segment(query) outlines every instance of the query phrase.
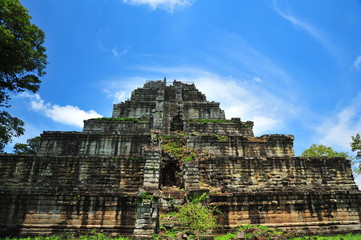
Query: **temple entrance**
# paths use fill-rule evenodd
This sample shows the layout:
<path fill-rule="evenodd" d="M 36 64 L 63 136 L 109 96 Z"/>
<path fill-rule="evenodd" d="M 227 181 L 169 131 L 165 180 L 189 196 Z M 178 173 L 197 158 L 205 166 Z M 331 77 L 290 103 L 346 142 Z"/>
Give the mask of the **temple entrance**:
<path fill-rule="evenodd" d="M 178 113 L 177 115 L 172 118 L 171 124 L 170 131 L 183 131 L 183 122 L 182 118 L 181 113 Z"/>
<path fill-rule="evenodd" d="M 161 187 L 177 187 L 181 188 L 182 186 L 182 172 L 180 168 L 179 167 L 179 162 L 171 158 L 167 158 L 163 163 L 163 165 L 161 171 Z"/>

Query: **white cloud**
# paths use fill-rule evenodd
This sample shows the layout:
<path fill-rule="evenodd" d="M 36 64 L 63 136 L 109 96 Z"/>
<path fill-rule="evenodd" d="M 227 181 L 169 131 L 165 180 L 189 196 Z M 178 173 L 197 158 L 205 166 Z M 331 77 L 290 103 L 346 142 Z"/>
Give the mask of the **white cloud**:
<path fill-rule="evenodd" d="M 353 66 L 356 68 L 360 69 L 361 67 L 361 56 L 358 56 L 354 62 Z"/>
<path fill-rule="evenodd" d="M 112 52 L 111 53 L 115 58 L 119 58 L 120 56 L 125 55 L 128 53 L 130 48 L 129 47 L 125 47 L 119 48 L 117 45 L 112 48 L 107 48 L 104 44 L 103 42 L 99 41 L 98 44 L 98 48 L 101 52 L 106 53 Z"/>
<path fill-rule="evenodd" d="M 175 8 L 178 7 L 187 7 L 191 5 L 192 4 L 192 0 L 123 0 L 124 3 L 135 5 L 146 5 L 150 6 L 153 10 L 156 10 L 158 8 L 165 10 L 168 12 L 173 13 Z"/>
<path fill-rule="evenodd" d="M 361 92 L 355 97 L 349 105 L 340 110 L 335 114 L 325 119 L 320 125 L 315 128 L 317 134 L 316 139 L 319 139 L 318 143 L 333 147 L 340 151 L 350 151 L 351 136 L 357 135 L 355 133 L 360 133 L 361 125 Z"/>
<path fill-rule="evenodd" d="M 83 127 L 83 121 L 87 119 L 94 118 L 98 118 L 103 116 L 97 113 L 93 110 L 87 111 L 82 110 L 75 106 L 68 105 L 64 106 L 60 106 L 56 104 L 46 103 L 41 99 L 40 95 L 36 94 L 31 95 L 29 94 L 23 94 L 20 96 L 30 98 L 30 106 L 32 110 L 39 112 L 43 114 L 53 120 L 53 121 L 61 123 L 78 127 Z"/>
<path fill-rule="evenodd" d="M 253 80 L 257 82 L 262 82 L 262 80 L 260 78 L 256 77 L 254 77 Z"/>
<path fill-rule="evenodd" d="M 121 50 L 117 47 L 119 46 L 117 46 L 113 48 L 112 51 L 113 56 L 117 58 L 123 55 L 126 55 L 128 53 L 129 49 L 130 48 L 125 48 Z"/>
<path fill-rule="evenodd" d="M 107 97 L 113 100 L 113 103 L 118 103 L 122 102 L 126 100 L 130 97 L 131 92 L 137 88 L 142 86 L 148 79 L 147 79 L 143 77 L 136 77 L 126 78 L 120 77 L 122 78 L 114 78 L 104 81 L 102 85 L 106 86 L 108 87 L 103 89 L 103 90 L 107 95 Z"/>
<path fill-rule="evenodd" d="M 355 181 L 358 187 L 358 189 L 361 189 L 361 176 L 356 176 L 355 179 Z"/>
<path fill-rule="evenodd" d="M 221 108 L 225 110 L 226 118 L 241 117 L 243 121 L 254 121 L 254 131 L 256 135 L 267 133 L 272 133 L 285 127 L 285 112 L 288 112 L 287 107 L 291 108 L 288 104 L 284 102 L 276 96 L 268 92 L 263 88 L 241 80 L 219 76 L 211 73 L 208 73 L 194 78 L 197 87 L 207 96 L 208 100 L 221 102 Z"/>
<path fill-rule="evenodd" d="M 282 17 L 288 21 L 295 26 L 303 30 L 317 40 L 318 40 L 321 45 L 334 55 L 337 56 L 339 55 L 339 51 L 335 44 L 330 41 L 321 30 L 317 28 L 311 24 L 305 21 L 298 18 L 292 14 L 290 10 L 282 10 L 278 5 L 276 0 L 273 0 L 273 9 Z"/>
<path fill-rule="evenodd" d="M 246 40 L 240 35 L 226 32 L 218 32 L 219 39 L 214 46 L 209 46 L 220 50 L 220 54 L 227 57 L 227 60 L 232 62 L 236 68 L 231 67 L 228 65 L 221 66 L 223 71 L 227 68 L 227 71 L 237 75 L 240 78 L 246 79 L 251 82 L 257 82 L 268 88 L 269 91 L 281 95 L 285 98 L 293 98 L 297 97 L 296 90 L 301 83 L 295 80 L 298 77 L 290 76 L 289 72 L 276 60 L 265 55 L 258 51 L 256 47 L 251 43 Z"/>

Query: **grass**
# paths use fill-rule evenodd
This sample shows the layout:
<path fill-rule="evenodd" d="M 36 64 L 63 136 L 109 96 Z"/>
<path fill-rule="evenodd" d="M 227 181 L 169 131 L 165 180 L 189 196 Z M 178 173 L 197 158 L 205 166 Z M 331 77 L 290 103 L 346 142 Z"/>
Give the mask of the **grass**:
<path fill-rule="evenodd" d="M 214 240 L 231 240 L 240 235 L 246 240 L 251 239 L 262 239 L 268 240 L 272 239 L 293 240 L 361 240 L 361 234 L 347 234 L 332 236 L 305 236 L 301 234 L 297 234 L 284 232 L 280 230 L 268 228 L 267 226 L 247 225 L 243 225 L 238 227 L 236 231 L 220 236 L 216 236 Z"/>
<path fill-rule="evenodd" d="M 0 238 L 4 240 L 69 240 L 73 239 L 82 240 L 132 240 L 127 237 L 111 237 L 106 234 L 102 233 L 93 233 L 88 234 L 76 237 L 72 234 L 68 234 L 63 236 L 36 237 L 18 238 Z M 280 239 L 295 240 L 361 240 L 361 234 L 348 234 L 332 236 L 305 236 L 299 237 L 289 236 L 282 232 L 273 231 L 272 235 L 273 234 L 284 237 Z M 231 240 L 238 235 L 235 233 L 227 233 L 227 235 L 217 236 L 213 239 L 217 240 Z M 168 232 L 161 237 L 156 235 L 155 234 L 154 239 L 166 239 L 164 237 L 169 237 L 171 239 L 176 239 L 176 233 L 171 231 L 166 231 Z M 253 236 L 255 235 L 248 233 L 245 234 L 245 239 L 254 239 Z M 265 239 L 273 239 L 266 235 L 260 235 Z M 268 235 L 271 233 L 269 231 Z"/>
<path fill-rule="evenodd" d="M 298 237 L 291 239 L 294 240 L 360 240 L 361 238 L 361 234 L 350 234 L 352 233 L 345 235 L 330 236 L 324 237 L 326 236 L 314 236 Z"/>
<path fill-rule="evenodd" d="M 93 230 L 88 234 L 77 236 L 75 234 L 67 233 L 61 236 L 56 235 L 44 237 L 40 236 L 35 237 L 19 238 L 9 238 L 11 237 L 5 238 L 0 238 L 0 239 L 9 240 L 71 240 L 75 239 L 80 240 L 130 240 L 130 238 L 126 237 L 111 237 L 107 234 L 97 232 Z"/>

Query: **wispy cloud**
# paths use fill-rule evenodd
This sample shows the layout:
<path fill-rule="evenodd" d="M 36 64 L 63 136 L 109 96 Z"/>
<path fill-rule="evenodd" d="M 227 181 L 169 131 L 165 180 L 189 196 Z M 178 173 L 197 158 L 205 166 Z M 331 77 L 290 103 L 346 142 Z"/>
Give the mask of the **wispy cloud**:
<path fill-rule="evenodd" d="M 358 56 L 355 60 L 353 64 L 353 67 L 359 69 L 361 68 L 361 56 Z"/>
<path fill-rule="evenodd" d="M 124 3 L 135 5 L 147 5 L 152 8 L 151 9 L 155 10 L 158 8 L 165 10 L 170 13 L 173 13 L 175 9 L 180 7 L 182 8 L 190 6 L 193 2 L 193 0 L 123 0 Z"/>
<path fill-rule="evenodd" d="M 130 48 L 119 49 L 118 46 L 116 46 L 112 49 L 112 53 L 114 57 L 118 58 L 123 55 L 126 55 L 128 53 L 129 49 Z"/>
<path fill-rule="evenodd" d="M 258 77 L 254 77 L 253 80 L 257 82 L 262 82 L 262 80 Z"/>
<path fill-rule="evenodd" d="M 109 48 L 105 47 L 104 43 L 100 41 L 98 43 L 98 48 L 101 52 L 106 53 L 112 52 L 110 53 L 116 58 L 118 58 L 122 56 L 127 54 L 129 51 L 130 47 L 123 47 L 121 48 L 117 45 L 111 48 Z"/>
<path fill-rule="evenodd" d="M 297 76 L 293 76 L 283 65 L 275 59 L 264 54 L 251 43 L 238 34 L 220 31 L 218 35 L 219 37 L 215 42 L 215 44 L 210 46 L 219 51 L 222 57 L 224 56 L 223 62 L 232 62 L 232 64 L 228 64 L 220 63 L 223 72 L 225 70 L 233 75 L 248 81 L 261 83 L 268 91 L 288 99 L 288 101 L 296 98 L 300 95 L 297 92 L 299 91 L 301 82 L 297 81 Z"/>
<path fill-rule="evenodd" d="M 301 19 L 297 17 L 293 14 L 291 13 L 290 9 L 281 9 L 281 8 L 278 4 L 278 0 L 273 0 L 273 9 L 282 17 L 288 21 L 296 27 L 303 30 L 318 41 L 321 45 L 334 55 L 338 56 L 339 51 L 335 44 L 328 39 L 322 31 L 310 23 Z"/>
<path fill-rule="evenodd" d="M 290 106 L 260 86 L 253 85 L 247 81 L 231 78 L 233 77 L 224 77 L 209 73 L 204 74 L 193 78 L 196 84 L 201 91 L 205 93 L 209 100 L 213 101 L 213 100 L 221 102 L 221 107 L 225 110 L 227 118 L 236 117 L 241 117 L 243 121 L 251 120 L 255 122 L 254 128 L 255 134 L 274 133 L 274 131 L 285 129 L 286 124 L 285 113 L 289 111 L 284 107 Z"/>
<path fill-rule="evenodd" d="M 355 133 L 360 133 L 361 127 L 361 91 L 351 102 L 350 104 L 337 111 L 333 116 L 328 116 L 320 125 L 315 128 L 316 132 L 315 139 L 318 139 L 318 143 L 334 147 L 340 151 L 350 151 L 350 146 L 351 136 L 357 135 Z"/>
<path fill-rule="evenodd" d="M 69 125 L 75 126 L 81 128 L 83 127 L 83 121 L 87 119 L 94 118 L 98 118 L 103 116 L 97 113 L 93 110 L 87 111 L 82 110 L 75 106 L 68 105 L 64 106 L 60 106 L 56 104 L 46 103 L 41 98 L 39 94 L 30 94 L 26 93 L 21 95 L 21 97 L 30 98 L 30 106 L 31 110 L 42 113 L 42 114 L 56 122 Z"/>

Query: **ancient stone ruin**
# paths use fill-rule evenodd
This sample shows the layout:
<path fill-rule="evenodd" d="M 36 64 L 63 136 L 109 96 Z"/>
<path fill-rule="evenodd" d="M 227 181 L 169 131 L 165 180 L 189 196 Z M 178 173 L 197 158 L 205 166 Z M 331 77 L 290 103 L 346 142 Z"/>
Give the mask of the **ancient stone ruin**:
<path fill-rule="evenodd" d="M 184 202 L 186 197 L 206 192 L 209 204 L 220 209 L 218 220 L 221 227 L 216 231 L 223 232 L 244 224 L 260 224 L 291 231 L 321 233 L 361 231 L 361 193 L 355 184 L 352 174 L 350 161 L 342 158 L 303 158 L 294 156 L 293 136 L 276 134 L 254 137 L 252 121 L 242 121 L 238 118 L 225 119 L 224 111 L 220 109 L 219 103 L 207 101 L 206 96 L 196 89 L 195 85 L 175 81 L 169 84 L 165 81 L 148 81 L 144 86 L 133 91 L 130 100 L 114 105 L 113 117 L 85 120 L 83 132 L 42 132 L 41 137 L 41 147 L 37 155 L 21 155 L 3 154 L 0 159 L 0 236 L 61 234 L 65 231 L 86 232 L 92 229 L 118 235 L 146 238 L 157 232 L 160 224 L 171 225 L 162 216 Z"/>

